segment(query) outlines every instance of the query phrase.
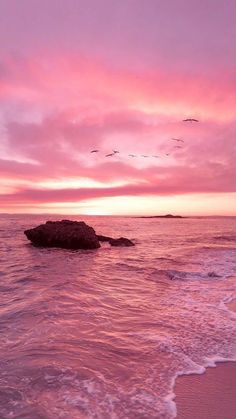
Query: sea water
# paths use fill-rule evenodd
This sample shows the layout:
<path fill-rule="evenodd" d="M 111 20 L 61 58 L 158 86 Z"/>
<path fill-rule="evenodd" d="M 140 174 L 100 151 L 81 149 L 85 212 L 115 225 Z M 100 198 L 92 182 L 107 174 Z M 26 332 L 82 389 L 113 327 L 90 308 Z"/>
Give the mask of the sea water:
<path fill-rule="evenodd" d="M 177 375 L 204 372 L 205 368 L 218 360 L 236 360 L 236 315 L 227 308 L 226 303 L 236 297 L 236 218 L 208 218 L 152 219 L 136 218 L 27 215 L 0 215 L 0 324 L 1 334 L 0 357 L 0 418 L 5 419 L 13 418 L 36 419 L 69 419 L 78 418 L 115 419 L 174 418 L 177 414 L 174 399 L 174 383 Z M 64 218 L 84 221 L 96 229 L 96 233 L 115 237 L 126 236 L 135 242 L 135 247 L 117 248 L 104 243 L 100 249 L 87 251 L 81 250 L 75 251 L 32 247 L 22 232 L 48 220 L 59 220 Z"/>

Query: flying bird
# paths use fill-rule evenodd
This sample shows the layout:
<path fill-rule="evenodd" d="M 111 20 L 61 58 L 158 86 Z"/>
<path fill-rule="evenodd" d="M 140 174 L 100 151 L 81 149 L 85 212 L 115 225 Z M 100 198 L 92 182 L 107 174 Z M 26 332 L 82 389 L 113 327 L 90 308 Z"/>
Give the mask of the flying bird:
<path fill-rule="evenodd" d="M 132 154 L 127 155 L 130 157 L 136 157 L 136 155 Z"/>
<path fill-rule="evenodd" d="M 99 150 L 93 150 L 89 153 L 95 153 L 99 152 Z"/>
<path fill-rule="evenodd" d="M 199 122 L 199 120 L 192 118 L 186 118 L 188 119 L 184 119 L 183 122 Z"/>
<path fill-rule="evenodd" d="M 160 158 L 160 156 L 155 155 L 151 156 L 155 158 Z"/>
<path fill-rule="evenodd" d="M 113 150 L 113 154 L 116 154 L 120 152 L 116 150 Z"/>
<path fill-rule="evenodd" d="M 109 157 L 114 155 L 114 153 L 110 153 L 110 154 L 105 155 L 105 157 Z"/>
<path fill-rule="evenodd" d="M 141 157 L 145 157 L 146 158 L 150 156 L 146 155 L 141 155 Z"/>
<path fill-rule="evenodd" d="M 184 140 L 179 138 L 171 138 L 172 141 L 181 142 L 183 142 L 184 144 Z"/>

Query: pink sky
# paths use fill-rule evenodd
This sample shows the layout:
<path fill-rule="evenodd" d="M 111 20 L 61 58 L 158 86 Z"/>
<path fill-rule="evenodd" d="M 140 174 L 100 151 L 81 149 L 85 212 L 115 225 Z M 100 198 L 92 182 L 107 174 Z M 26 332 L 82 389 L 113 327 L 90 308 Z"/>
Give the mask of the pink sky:
<path fill-rule="evenodd" d="M 122 0 L 115 2 L 108 0 L 1 0 L 0 8 L 0 212 L 38 212 L 104 214 L 156 214 L 163 213 L 236 215 L 236 52 L 235 48 L 236 30 L 236 5 L 234 1 L 208 0 L 201 2 L 190 0 Z M 181 121 L 189 117 L 199 118 L 199 123 L 188 123 Z M 115 149 L 120 151 L 113 157 L 104 157 Z M 174 142 L 171 138 L 181 138 L 185 142 Z M 98 153 L 89 153 L 93 149 L 99 149 Z"/>

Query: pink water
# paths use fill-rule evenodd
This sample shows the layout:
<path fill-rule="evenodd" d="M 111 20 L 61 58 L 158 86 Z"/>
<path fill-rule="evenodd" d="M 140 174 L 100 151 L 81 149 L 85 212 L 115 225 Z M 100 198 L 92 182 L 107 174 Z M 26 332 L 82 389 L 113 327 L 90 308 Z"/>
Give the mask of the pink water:
<path fill-rule="evenodd" d="M 13 418 L 35 419 L 112 418 L 117 419 L 172 418 L 176 416 L 173 389 L 174 380 L 179 373 L 202 372 L 205 367 L 218 359 L 236 359 L 236 315 L 228 310 L 224 303 L 236 297 L 236 237 L 236 218 L 200 219 L 145 219 L 94 217 L 68 217 L 72 219 L 82 219 L 95 228 L 97 233 L 116 237 L 125 236 L 135 241 L 136 246 L 131 248 L 113 248 L 106 244 L 99 249 L 91 251 L 75 251 L 35 248 L 28 242 L 23 233 L 24 229 L 37 225 L 49 219 L 60 219 L 66 217 L 0 215 L 0 323 L 1 335 L 0 358 L 0 417 L 4 419 Z"/>

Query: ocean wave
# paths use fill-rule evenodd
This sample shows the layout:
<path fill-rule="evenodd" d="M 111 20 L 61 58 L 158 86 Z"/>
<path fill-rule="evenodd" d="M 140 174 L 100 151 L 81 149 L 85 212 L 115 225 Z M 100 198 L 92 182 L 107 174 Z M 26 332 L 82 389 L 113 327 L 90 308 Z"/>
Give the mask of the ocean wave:
<path fill-rule="evenodd" d="M 126 249 L 115 251 L 105 248 L 97 252 L 72 252 L 37 249 L 27 245 L 22 232 L 29 220 L 19 217 L 9 225 L 5 216 L 6 243 L 1 244 L 1 287 L 0 324 L 2 329 L 0 355 L 0 368 L 2 383 L 0 394 L 0 416 L 9 419 L 13 417 L 44 419 L 86 419 L 157 418 L 168 419 L 176 417 L 176 407 L 174 401 L 174 382 L 180 374 L 203 373 L 208 366 L 212 366 L 219 361 L 235 359 L 236 351 L 235 313 L 227 308 L 226 303 L 236 297 L 235 268 L 235 250 L 219 239 L 210 244 L 213 236 L 225 236 L 225 232 L 235 231 L 229 222 L 211 221 L 193 220 L 180 230 L 174 220 L 170 225 L 159 223 L 157 228 L 153 223 L 137 226 L 136 220 L 129 220 L 130 237 L 137 236 L 139 244 L 131 252 Z M 127 220 L 101 220 L 97 218 L 93 220 L 100 232 L 106 225 L 106 235 L 118 235 L 127 225 Z M 32 216 L 31 221 L 38 223 L 39 219 Z"/>
<path fill-rule="evenodd" d="M 230 235 L 217 235 L 212 237 L 213 240 L 226 241 L 231 241 L 229 242 L 233 241 L 232 242 L 236 241 L 236 235 L 234 234 Z"/>
<path fill-rule="evenodd" d="M 214 278 L 212 279 L 222 278 L 222 275 L 219 274 L 214 271 L 205 272 L 197 271 L 196 272 L 190 271 L 184 271 L 172 270 L 166 269 L 168 270 L 162 269 L 155 269 L 153 272 L 154 279 L 156 278 L 156 274 L 158 276 L 167 278 L 169 280 L 183 281 L 194 280 L 201 280 L 205 279 Z"/>

